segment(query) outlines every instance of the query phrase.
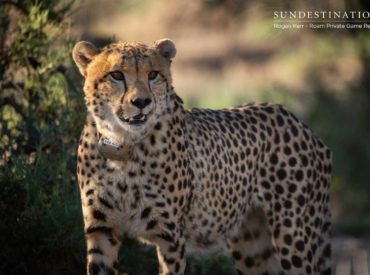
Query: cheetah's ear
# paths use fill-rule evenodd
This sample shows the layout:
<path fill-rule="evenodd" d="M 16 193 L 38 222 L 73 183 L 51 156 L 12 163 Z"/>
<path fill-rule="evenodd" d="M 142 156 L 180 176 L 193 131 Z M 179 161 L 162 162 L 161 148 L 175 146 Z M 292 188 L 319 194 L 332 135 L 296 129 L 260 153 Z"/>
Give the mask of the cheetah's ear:
<path fill-rule="evenodd" d="M 175 45 L 172 40 L 168 39 L 161 39 L 154 42 L 154 47 L 159 51 L 162 56 L 169 60 L 170 60 L 175 57 L 176 53 L 176 49 Z"/>
<path fill-rule="evenodd" d="M 73 49 L 72 55 L 75 62 L 78 67 L 81 74 L 85 77 L 86 77 L 86 69 L 88 65 L 92 60 L 95 55 L 99 53 L 99 50 L 92 43 L 84 41 L 81 41 L 76 44 Z"/>

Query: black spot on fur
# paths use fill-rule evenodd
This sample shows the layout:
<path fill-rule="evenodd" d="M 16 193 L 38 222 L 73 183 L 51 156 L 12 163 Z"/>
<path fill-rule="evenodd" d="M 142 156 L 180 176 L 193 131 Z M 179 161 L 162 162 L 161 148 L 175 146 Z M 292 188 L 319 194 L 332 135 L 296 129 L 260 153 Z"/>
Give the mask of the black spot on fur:
<path fill-rule="evenodd" d="M 299 256 L 293 255 L 292 258 L 292 262 L 295 267 L 298 268 L 302 267 L 302 262 L 301 258 L 297 257 Z"/>
<path fill-rule="evenodd" d="M 100 269 L 99 265 L 95 263 L 91 262 L 90 264 L 89 262 L 88 268 L 89 274 L 92 275 L 99 275 Z"/>
<path fill-rule="evenodd" d="M 102 212 L 99 210 L 94 210 L 93 213 L 93 217 L 97 220 L 106 221 L 106 215 Z"/>
<path fill-rule="evenodd" d="M 285 259 L 283 259 L 281 260 L 281 264 L 283 268 L 283 269 L 288 270 L 292 269 L 291 268 L 291 265 L 289 261 Z"/>
<path fill-rule="evenodd" d="M 152 209 L 151 207 L 148 207 L 144 209 L 141 214 L 141 219 L 147 218 L 149 215 Z"/>
<path fill-rule="evenodd" d="M 157 224 L 158 223 L 157 220 L 151 220 L 147 223 L 146 230 L 150 230 L 154 228 Z"/>
<path fill-rule="evenodd" d="M 103 251 L 101 249 L 97 248 L 92 248 L 88 250 L 88 254 L 98 254 L 103 255 Z"/>

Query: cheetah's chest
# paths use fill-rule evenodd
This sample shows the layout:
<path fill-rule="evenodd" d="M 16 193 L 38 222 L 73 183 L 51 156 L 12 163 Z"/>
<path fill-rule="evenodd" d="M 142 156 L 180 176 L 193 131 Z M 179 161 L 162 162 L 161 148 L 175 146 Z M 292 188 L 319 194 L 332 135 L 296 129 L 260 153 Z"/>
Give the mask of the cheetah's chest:
<path fill-rule="evenodd" d="M 159 191 L 151 184 L 154 180 L 154 176 L 141 169 L 140 163 L 123 163 L 118 161 L 108 160 L 100 165 L 105 168 L 97 171 L 92 180 L 96 185 L 96 189 L 98 196 L 112 202 L 113 209 L 109 213 L 109 219 L 113 220 L 118 223 L 123 233 L 135 237 L 146 237 L 147 233 L 146 229 L 147 220 L 143 220 L 141 216 L 144 209 L 152 208 L 156 202 L 152 199 Z M 154 210 L 152 216 L 156 215 Z"/>

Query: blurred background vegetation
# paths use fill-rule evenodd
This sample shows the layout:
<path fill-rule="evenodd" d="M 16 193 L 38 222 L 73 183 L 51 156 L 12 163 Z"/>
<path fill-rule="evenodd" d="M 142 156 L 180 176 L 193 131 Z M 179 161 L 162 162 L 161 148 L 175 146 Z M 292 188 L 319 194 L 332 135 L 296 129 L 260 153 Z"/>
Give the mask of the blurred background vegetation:
<path fill-rule="evenodd" d="M 314 1 L 308 6 L 302 1 L 212 0 L 187 1 L 143 0 L 0 0 L 0 274 L 82 274 L 85 269 L 85 246 L 78 188 L 75 175 L 76 166 L 75 153 L 86 110 L 83 101 L 82 80 L 71 60 L 71 49 L 77 40 L 83 39 L 92 41 L 101 47 L 113 39 L 149 43 L 163 37 L 170 37 L 176 42 L 178 54 L 173 63 L 174 86 L 188 107 L 220 108 L 252 101 L 266 101 L 283 104 L 294 112 L 325 140 L 334 153 L 334 167 L 332 187 L 332 205 L 335 236 L 354 236 L 361 242 L 367 238 L 370 231 L 370 91 L 370 30 L 274 30 L 273 10 L 370 10 L 368 1 L 332 0 Z M 120 271 L 131 275 L 154 274 L 158 270 L 154 250 L 127 239 L 120 255 Z M 209 259 L 192 260 L 187 273 L 200 275 L 234 274 L 227 258 L 220 255 Z"/>

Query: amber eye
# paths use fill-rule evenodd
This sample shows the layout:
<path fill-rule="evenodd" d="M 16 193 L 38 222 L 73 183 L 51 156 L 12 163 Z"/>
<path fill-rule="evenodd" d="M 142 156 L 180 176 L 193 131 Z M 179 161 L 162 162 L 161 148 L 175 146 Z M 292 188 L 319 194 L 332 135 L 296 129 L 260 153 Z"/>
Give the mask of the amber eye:
<path fill-rule="evenodd" d="M 150 80 L 154 80 L 158 75 L 159 72 L 157 71 L 151 71 L 148 75 L 148 79 Z"/>
<path fill-rule="evenodd" d="M 111 77 L 115 80 L 120 81 L 124 80 L 124 76 L 122 72 L 118 71 L 114 71 L 109 73 Z"/>

